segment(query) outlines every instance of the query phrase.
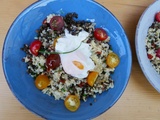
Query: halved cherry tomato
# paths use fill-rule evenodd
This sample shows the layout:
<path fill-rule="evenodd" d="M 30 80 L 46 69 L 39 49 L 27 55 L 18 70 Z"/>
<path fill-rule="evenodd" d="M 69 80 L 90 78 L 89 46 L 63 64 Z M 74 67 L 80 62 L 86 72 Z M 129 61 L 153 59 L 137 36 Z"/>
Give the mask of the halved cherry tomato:
<path fill-rule="evenodd" d="M 80 100 L 78 96 L 76 95 L 68 95 L 70 96 L 66 97 L 65 102 L 64 100 L 65 107 L 69 110 L 73 112 L 77 110 L 79 108 L 80 104 Z"/>
<path fill-rule="evenodd" d="M 99 41 L 101 41 L 106 40 L 108 36 L 105 30 L 101 28 L 96 28 L 94 32 L 94 36 L 96 40 L 97 39 Z"/>
<path fill-rule="evenodd" d="M 55 69 L 60 66 L 60 62 L 62 62 L 60 60 L 60 56 L 57 54 L 52 54 L 48 56 L 46 60 L 46 63 L 48 70 L 53 69 Z"/>
<path fill-rule="evenodd" d="M 36 77 L 35 84 L 36 87 L 41 90 L 46 88 L 50 83 L 50 82 L 49 78 L 45 75 L 40 75 Z"/>
<path fill-rule="evenodd" d="M 62 17 L 60 16 L 53 16 L 51 20 L 50 21 L 50 25 L 51 29 L 55 30 L 60 31 L 64 28 L 64 21 Z"/>
<path fill-rule="evenodd" d="M 156 57 L 160 58 L 160 47 L 156 52 Z"/>
<path fill-rule="evenodd" d="M 37 56 L 40 48 L 42 44 L 43 43 L 39 40 L 35 40 L 31 43 L 30 48 L 30 50 L 33 55 Z"/>
<path fill-rule="evenodd" d="M 87 83 L 92 87 L 94 84 L 97 78 L 99 73 L 95 71 L 91 71 L 91 73 L 90 71 L 87 77 Z"/>
<path fill-rule="evenodd" d="M 111 53 L 110 52 L 106 58 L 106 64 L 111 68 L 115 68 L 117 65 L 118 67 L 118 65 L 120 61 L 118 55 L 112 52 Z"/>
<path fill-rule="evenodd" d="M 155 16 L 155 20 L 159 22 L 160 22 L 160 12 L 157 12 Z"/>

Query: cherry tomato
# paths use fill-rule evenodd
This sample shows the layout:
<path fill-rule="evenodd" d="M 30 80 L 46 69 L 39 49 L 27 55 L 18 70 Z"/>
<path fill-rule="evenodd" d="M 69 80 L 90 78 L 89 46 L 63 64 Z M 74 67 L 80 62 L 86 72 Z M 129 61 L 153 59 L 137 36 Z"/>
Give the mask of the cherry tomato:
<path fill-rule="evenodd" d="M 147 57 L 150 59 L 154 58 L 153 57 L 151 54 L 147 54 Z"/>
<path fill-rule="evenodd" d="M 36 77 L 35 84 L 36 87 L 41 90 L 47 88 L 47 87 L 50 83 L 50 82 L 49 78 L 45 75 L 40 75 Z"/>
<path fill-rule="evenodd" d="M 92 71 L 88 74 L 87 79 L 87 83 L 92 87 L 94 84 L 97 78 L 99 73 L 94 71 Z"/>
<path fill-rule="evenodd" d="M 60 16 L 53 16 L 51 20 L 50 21 L 50 25 L 51 29 L 55 30 L 60 31 L 63 29 L 64 25 L 64 21 L 62 17 Z"/>
<path fill-rule="evenodd" d="M 47 24 L 47 18 L 43 20 L 42 24 Z"/>
<path fill-rule="evenodd" d="M 160 12 L 157 12 L 155 16 L 155 20 L 159 22 L 160 22 Z"/>
<path fill-rule="evenodd" d="M 110 52 L 106 58 L 106 64 L 111 68 L 115 68 L 117 65 L 118 67 L 118 65 L 120 61 L 118 55 L 112 52 L 111 53 Z"/>
<path fill-rule="evenodd" d="M 108 36 L 105 30 L 101 28 L 96 28 L 94 32 L 94 36 L 96 40 L 97 39 L 99 41 L 101 41 L 106 40 Z"/>
<path fill-rule="evenodd" d="M 52 54 L 48 56 L 46 60 L 46 63 L 48 70 L 53 69 L 55 69 L 60 66 L 60 62 L 62 62 L 60 60 L 60 56 L 57 54 Z"/>
<path fill-rule="evenodd" d="M 39 40 L 35 40 L 31 43 L 30 48 L 30 50 L 33 55 L 37 56 L 40 48 L 42 44 L 43 43 Z"/>
<path fill-rule="evenodd" d="M 160 47 L 156 52 L 156 57 L 160 58 Z"/>
<path fill-rule="evenodd" d="M 74 95 L 70 95 L 65 99 L 64 103 L 66 108 L 71 111 L 73 112 L 77 110 L 79 108 L 80 104 L 80 100 L 78 96 Z"/>

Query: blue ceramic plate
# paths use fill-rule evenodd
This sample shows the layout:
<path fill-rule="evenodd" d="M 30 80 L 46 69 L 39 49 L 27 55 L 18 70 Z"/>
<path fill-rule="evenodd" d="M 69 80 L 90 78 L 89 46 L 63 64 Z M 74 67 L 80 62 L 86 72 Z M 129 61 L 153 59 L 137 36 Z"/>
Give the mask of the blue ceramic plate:
<path fill-rule="evenodd" d="M 110 108 L 120 97 L 124 91 L 127 85 L 130 76 L 131 68 L 131 52 L 129 43 L 126 35 L 121 25 L 111 12 L 98 3 L 91 0 L 42 0 L 33 4 L 24 10 L 16 19 L 13 23 L 9 30 L 7 35 L 5 41 L 3 48 L 3 68 L 6 79 L 10 88 L 13 93 L 22 104 L 31 111 L 42 117 L 46 119 L 55 120 L 61 120 L 65 119 L 74 120 L 78 120 L 91 119 L 98 116 Z M 100 95 L 98 95 L 95 103 L 93 98 L 89 98 L 87 102 L 81 102 L 80 108 L 75 112 L 71 112 L 66 109 L 62 100 L 57 101 L 50 97 L 44 94 L 40 91 L 34 86 L 34 80 L 26 72 L 26 64 L 21 61 L 22 57 L 24 57 L 25 53 L 19 49 L 25 44 L 30 44 L 33 40 L 36 35 L 35 31 L 41 24 L 48 14 L 55 13 L 59 13 L 63 10 L 63 14 L 70 12 L 74 12 L 78 13 L 80 19 L 84 20 L 89 19 L 94 19 L 97 27 L 101 27 L 106 28 L 108 33 L 111 38 L 110 44 L 112 45 L 113 50 L 120 58 L 120 63 L 115 72 L 112 76 L 115 85 L 114 88 Z M 92 103 L 92 106 L 89 104 Z"/>

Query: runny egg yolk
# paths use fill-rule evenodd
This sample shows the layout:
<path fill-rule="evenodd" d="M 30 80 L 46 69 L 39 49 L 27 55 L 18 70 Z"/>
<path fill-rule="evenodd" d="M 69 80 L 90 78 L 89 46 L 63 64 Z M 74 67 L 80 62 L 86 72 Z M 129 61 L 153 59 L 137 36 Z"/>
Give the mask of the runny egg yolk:
<path fill-rule="evenodd" d="M 78 68 L 82 70 L 84 69 L 84 67 L 82 63 L 78 61 L 72 61 L 74 65 Z"/>

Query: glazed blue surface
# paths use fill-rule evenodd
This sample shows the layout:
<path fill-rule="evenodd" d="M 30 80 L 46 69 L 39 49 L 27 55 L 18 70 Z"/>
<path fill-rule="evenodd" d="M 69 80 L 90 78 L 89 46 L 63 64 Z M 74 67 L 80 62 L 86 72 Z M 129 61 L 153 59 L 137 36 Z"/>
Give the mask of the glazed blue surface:
<path fill-rule="evenodd" d="M 115 17 L 107 9 L 95 2 L 91 0 L 42 0 L 33 4 L 24 10 L 16 19 L 13 23 L 9 30 L 4 43 L 2 60 L 4 73 L 9 86 L 13 93 L 20 102 L 27 108 L 31 111 L 42 117 L 46 119 L 53 120 L 82 120 L 91 119 L 96 117 L 110 108 L 120 97 L 124 91 L 127 85 L 130 76 L 132 60 L 131 52 L 129 43 L 126 35 L 121 25 Z M 64 15 L 69 12 L 74 12 L 78 13 L 80 19 L 84 20 L 89 19 L 94 19 L 97 27 L 101 27 L 105 28 L 111 38 L 110 44 L 111 44 L 114 52 L 117 53 L 120 58 L 120 63 L 115 72 L 112 76 L 115 85 L 114 88 L 100 95 L 98 95 L 95 103 L 93 98 L 89 98 L 87 102 L 81 102 L 80 108 L 75 112 L 71 112 L 66 109 L 62 100 L 57 101 L 52 97 L 45 95 L 34 86 L 34 80 L 26 72 L 26 64 L 20 60 L 25 56 L 25 53 L 19 49 L 25 44 L 30 44 L 33 40 L 36 35 L 35 29 L 38 29 L 42 22 L 48 14 L 55 13 L 61 13 L 59 14 Z M 92 103 L 92 106 L 89 104 Z"/>

